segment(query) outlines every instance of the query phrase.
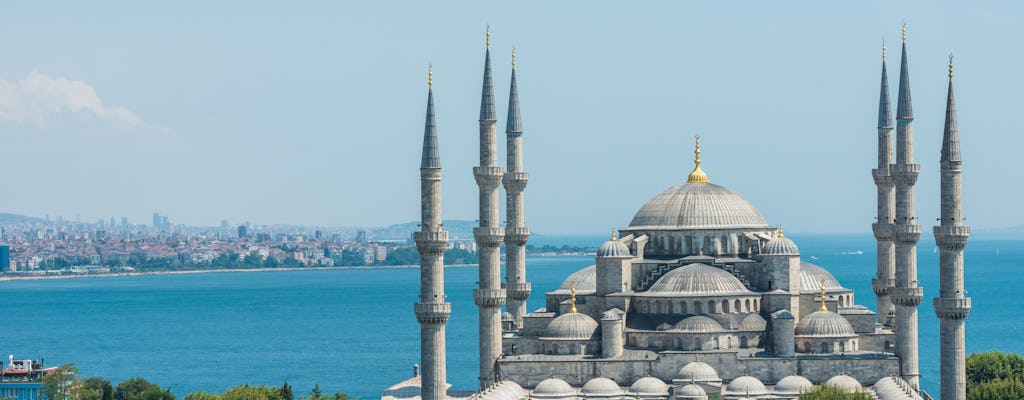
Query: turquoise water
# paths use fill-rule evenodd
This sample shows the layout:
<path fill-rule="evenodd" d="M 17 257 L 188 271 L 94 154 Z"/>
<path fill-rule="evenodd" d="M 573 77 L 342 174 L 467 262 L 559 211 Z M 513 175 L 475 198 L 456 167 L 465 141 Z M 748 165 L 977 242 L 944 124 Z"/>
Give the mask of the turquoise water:
<path fill-rule="evenodd" d="M 418 270 L 408 269 L 229 273 L 0 282 L 5 312 L 0 334 L 0 352 L 21 357 L 44 357 L 48 366 L 73 361 L 85 376 L 98 375 L 116 382 L 140 375 L 181 395 L 197 390 L 220 391 L 240 383 L 277 385 L 286 380 L 304 394 L 317 382 L 326 391 L 344 391 L 363 398 L 378 398 L 382 389 L 411 376 L 411 364 L 418 362 L 418 328 L 411 309 L 418 290 Z M 1024 338 L 1015 334 L 1024 328 L 1024 297 L 1018 292 L 1024 285 L 1024 239 L 972 239 L 967 250 L 967 289 L 975 304 L 968 321 L 968 352 L 997 349 L 1024 353 Z M 477 311 L 470 296 L 478 275 L 475 267 L 457 267 L 446 270 L 447 291 L 454 310 L 448 326 L 448 380 L 458 388 L 474 388 L 477 374 Z M 875 308 L 869 281 L 875 271 L 874 242 L 870 235 L 834 235 L 794 236 L 804 258 L 830 269 L 844 285 L 857 291 L 857 303 Z M 937 258 L 931 238 L 925 237 L 919 247 L 920 278 L 928 293 L 920 311 L 921 368 L 925 390 L 938 394 L 938 324 L 929 301 L 937 292 Z M 529 301 L 530 310 L 544 306 L 542 293 L 554 289 L 566 275 L 594 261 L 587 257 L 542 257 L 528 259 L 528 275 L 536 293 Z M 861 255 L 839 254 L 863 250 Z"/>

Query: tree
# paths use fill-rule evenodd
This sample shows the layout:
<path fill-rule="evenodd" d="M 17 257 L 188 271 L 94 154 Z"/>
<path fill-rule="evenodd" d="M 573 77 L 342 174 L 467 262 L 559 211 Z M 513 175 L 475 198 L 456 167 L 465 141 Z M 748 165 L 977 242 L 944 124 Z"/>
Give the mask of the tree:
<path fill-rule="evenodd" d="M 81 381 L 81 393 L 77 396 L 73 396 L 78 400 L 113 400 L 114 389 L 113 388 L 111 382 L 108 381 L 99 377 L 91 377 Z"/>
<path fill-rule="evenodd" d="M 262 385 L 257 386 L 239 385 L 226 391 L 220 396 L 220 400 L 283 400 L 282 393 L 280 388 L 272 388 Z"/>
<path fill-rule="evenodd" d="M 843 389 L 828 385 L 822 385 L 816 387 L 805 393 L 799 396 L 799 400 L 871 400 L 871 398 L 866 392 L 861 392 L 851 393 Z"/>
<path fill-rule="evenodd" d="M 202 391 L 191 393 L 185 396 L 182 400 L 219 400 L 219 395 Z"/>
<path fill-rule="evenodd" d="M 1009 400 L 1024 399 L 1024 383 L 1014 380 L 996 380 L 993 381 L 976 384 L 969 389 L 967 396 L 967 400 Z"/>
<path fill-rule="evenodd" d="M 114 392 L 114 400 L 145 400 L 141 397 L 147 390 L 152 389 L 160 390 L 159 386 L 152 383 L 141 377 L 136 377 L 118 384 Z"/>
<path fill-rule="evenodd" d="M 973 400 L 983 399 L 988 400 L 1014 400 L 1024 398 L 1024 357 L 1018 354 L 996 351 L 978 352 L 966 357 L 967 398 Z"/>
<path fill-rule="evenodd" d="M 152 385 L 140 394 L 139 400 L 175 400 L 175 397 L 169 390 L 163 389 L 156 385 Z"/>
<path fill-rule="evenodd" d="M 294 393 L 292 388 L 286 380 L 278 390 L 280 392 L 282 400 L 294 400 Z"/>
<path fill-rule="evenodd" d="M 44 375 L 42 378 L 43 390 L 49 400 L 71 400 L 71 391 L 77 377 L 78 370 L 73 364 L 68 363 L 62 365 L 53 371 Z"/>

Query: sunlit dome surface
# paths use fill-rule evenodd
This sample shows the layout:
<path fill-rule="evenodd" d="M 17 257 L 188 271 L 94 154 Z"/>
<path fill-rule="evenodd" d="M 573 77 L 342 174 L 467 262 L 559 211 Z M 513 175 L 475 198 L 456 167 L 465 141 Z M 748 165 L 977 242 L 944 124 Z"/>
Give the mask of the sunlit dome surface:
<path fill-rule="evenodd" d="M 651 198 L 635 215 L 630 224 L 629 229 L 657 229 L 661 230 L 684 229 L 767 228 L 767 223 L 754 205 L 737 193 L 725 187 L 709 183 L 684 183 L 672 187 Z"/>

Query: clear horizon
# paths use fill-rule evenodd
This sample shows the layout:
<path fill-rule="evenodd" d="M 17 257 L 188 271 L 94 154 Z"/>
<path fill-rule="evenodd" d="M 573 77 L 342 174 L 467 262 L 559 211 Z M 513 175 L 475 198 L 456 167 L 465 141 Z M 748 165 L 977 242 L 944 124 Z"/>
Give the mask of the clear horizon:
<path fill-rule="evenodd" d="M 308 3 L 281 8 L 245 3 L 104 4 L 1 4 L 0 45 L 6 56 L 0 67 L 0 135 L 6 140 L 7 188 L 0 210 L 37 217 L 61 215 L 87 222 L 125 216 L 134 224 L 147 224 L 154 211 L 186 225 L 252 222 L 262 225 L 372 227 L 419 219 L 418 168 L 426 94 L 426 65 L 432 62 L 444 181 L 445 219 L 475 220 L 477 212 L 477 190 L 470 171 L 477 162 L 477 128 L 485 26 L 490 25 L 499 135 L 503 137 L 511 47 L 517 47 L 517 77 L 525 130 L 526 218 L 531 230 L 566 235 L 598 234 L 626 224 L 649 197 L 683 181 L 692 166 L 693 135 L 701 134 L 704 166 L 712 182 L 734 189 L 758 207 L 770 225 L 783 225 L 789 233 L 868 233 L 875 213 L 875 189 L 869 173 L 876 160 L 876 126 L 881 39 L 888 39 L 890 96 L 896 98 L 900 23 L 906 19 L 914 112 L 915 161 L 923 166 L 916 190 L 918 219 L 927 229 L 938 214 L 938 152 L 944 114 L 947 54 L 955 53 L 954 82 L 964 163 L 964 206 L 968 224 L 978 231 L 1024 226 L 1024 211 L 1013 201 L 1024 196 L 1024 168 L 1010 168 L 1024 142 L 1017 95 L 1024 87 L 1024 57 L 1012 51 L 1014 37 L 1024 37 L 1024 5 L 1011 2 L 984 4 L 878 1 L 860 4 L 747 4 L 740 10 L 709 4 L 534 3 L 496 6 L 463 1 L 441 5 L 398 2 L 360 4 Z"/>

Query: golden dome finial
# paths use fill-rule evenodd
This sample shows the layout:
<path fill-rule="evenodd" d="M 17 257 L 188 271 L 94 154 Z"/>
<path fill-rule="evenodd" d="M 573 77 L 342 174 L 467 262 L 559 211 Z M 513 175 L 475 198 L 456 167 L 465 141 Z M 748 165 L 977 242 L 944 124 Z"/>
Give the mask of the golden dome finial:
<path fill-rule="evenodd" d="M 886 45 L 884 37 L 883 36 L 882 43 L 882 61 L 884 62 L 886 59 Z"/>
<path fill-rule="evenodd" d="M 486 48 L 488 48 L 489 49 L 491 41 L 490 42 L 490 38 L 491 34 L 489 29 L 489 25 L 487 25 L 485 35 L 486 36 L 485 43 Z"/>
<path fill-rule="evenodd" d="M 902 23 L 902 30 L 901 28 L 902 34 L 902 42 L 905 43 L 907 38 L 907 25 L 905 21 L 905 19 Z"/>
<path fill-rule="evenodd" d="M 432 64 L 428 64 L 428 89 L 432 89 Z"/>
<path fill-rule="evenodd" d="M 511 63 L 513 70 L 515 67 L 516 61 L 515 46 L 512 47 Z"/>
<path fill-rule="evenodd" d="M 820 306 L 818 310 L 820 312 L 827 312 L 828 310 L 825 303 L 826 290 L 825 287 L 825 280 L 823 279 L 822 278 L 821 283 L 820 294 L 821 298 L 820 302 Z"/>
<path fill-rule="evenodd" d="M 777 237 L 780 238 L 784 238 L 783 230 L 782 225 L 779 225 L 778 229 L 777 230 Z"/>
<path fill-rule="evenodd" d="M 610 240 L 613 241 L 617 241 L 616 231 L 613 227 L 611 230 L 611 236 Z"/>
<path fill-rule="evenodd" d="M 950 80 L 952 79 L 953 75 L 953 54 L 951 53 L 948 58 L 949 62 L 948 63 L 948 68 L 949 70 L 948 75 Z"/>
<path fill-rule="evenodd" d="M 697 134 L 695 141 L 695 152 L 694 150 L 695 158 L 695 166 L 693 170 L 689 175 L 687 181 L 689 183 L 708 183 L 708 178 L 705 172 L 701 169 L 700 144 L 700 138 Z"/>
<path fill-rule="evenodd" d="M 576 302 L 576 298 L 575 283 L 574 281 L 571 285 L 571 306 L 569 312 L 570 313 L 577 313 Z"/>

